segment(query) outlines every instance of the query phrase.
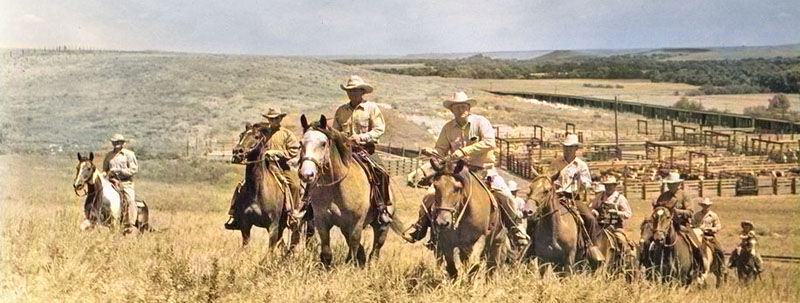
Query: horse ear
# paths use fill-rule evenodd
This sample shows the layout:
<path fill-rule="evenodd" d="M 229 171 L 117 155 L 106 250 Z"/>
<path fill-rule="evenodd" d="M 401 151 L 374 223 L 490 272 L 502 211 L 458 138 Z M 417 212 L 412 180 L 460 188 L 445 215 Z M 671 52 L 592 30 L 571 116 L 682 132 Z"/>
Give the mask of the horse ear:
<path fill-rule="evenodd" d="M 432 158 L 430 160 L 431 167 L 435 170 L 433 171 L 439 172 L 441 169 L 441 164 L 436 159 Z"/>
<path fill-rule="evenodd" d="M 325 115 L 321 115 L 320 118 L 319 124 L 321 129 L 327 129 L 327 117 L 326 119 Z"/>
<path fill-rule="evenodd" d="M 79 162 L 82 161 L 82 156 L 79 151 L 78 153 L 77 151 L 77 158 Z"/>
<path fill-rule="evenodd" d="M 460 159 L 456 164 L 455 168 L 454 169 L 454 174 L 460 174 L 463 169 L 464 169 L 465 165 L 465 161 Z"/>
<path fill-rule="evenodd" d="M 252 129 L 252 124 L 250 122 L 246 122 L 245 126 L 245 130 L 249 130 Z"/>
<path fill-rule="evenodd" d="M 303 113 L 300 118 L 301 125 L 303 129 L 303 132 L 307 131 L 308 127 L 309 129 L 309 124 L 307 119 L 305 115 Z"/>
<path fill-rule="evenodd" d="M 89 161 L 93 161 L 94 157 L 93 152 L 90 152 L 89 157 Z"/>

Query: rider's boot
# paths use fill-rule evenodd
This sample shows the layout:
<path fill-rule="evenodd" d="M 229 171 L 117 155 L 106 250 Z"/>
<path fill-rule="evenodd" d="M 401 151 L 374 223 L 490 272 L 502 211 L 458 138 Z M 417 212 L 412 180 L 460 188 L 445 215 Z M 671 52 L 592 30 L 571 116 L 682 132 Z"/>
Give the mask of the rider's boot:
<path fill-rule="evenodd" d="M 402 235 L 403 239 L 411 243 L 414 243 L 425 238 L 430 224 L 426 213 L 423 208 L 419 213 L 419 217 L 416 223 L 413 224 L 406 229 Z"/>
<path fill-rule="evenodd" d="M 387 206 L 380 207 L 379 210 L 379 220 L 380 224 L 391 224 L 393 220 L 392 217 L 393 209 L 394 211 L 393 206 L 389 205 L 385 205 Z"/>
<path fill-rule="evenodd" d="M 230 230 L 239 230 L 239 226 L 238 223 L 233 215 L 230 215 L 228 220 L 224 225 L 225 229 Z"/>

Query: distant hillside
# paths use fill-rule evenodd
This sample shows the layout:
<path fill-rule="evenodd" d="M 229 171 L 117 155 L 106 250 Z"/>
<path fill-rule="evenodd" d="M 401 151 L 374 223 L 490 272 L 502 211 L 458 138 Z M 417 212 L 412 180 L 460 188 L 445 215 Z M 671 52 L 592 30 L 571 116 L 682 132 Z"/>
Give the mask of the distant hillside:
<path fill-rule="evenodd" d="M 317 59 L 168 53 L 158 52 L 50 52 L 10 56 L 8 51 L 1 56 L 0 78 L 0 150 L 44 149 L 53 146 L 67 150 L 85 150 L 108 146 L 107 138 L 117 131 L 133 139 L 136 146 L 156 152 L 180 151 L 187 141 L 204 140 L 230 141 L 235 138 L 245 121 L 257 121 L 269 107 L 278 107 L 293 114 L 286 118 L 286 124 L 297 129 L 298 113 L 309 113 L 317 117 L 321 113 L 331 114 L 337 106 L 347 101 L 339 86 L 349 74 L 358 73 L 377 87 L 370 100 L 401 108 L 401 112 L 387 111 L 387 116 L 399 127 L 390 127 L 385 138 L 427 144 L 431 139 L 426 129 L 395 116 L 402 113 L 412 114 L 438 107 L 438 102 L 425 102 L 428 95 L 438 96 L 451 89 L 440 84 L 413 77 L 382 74 Z"/>

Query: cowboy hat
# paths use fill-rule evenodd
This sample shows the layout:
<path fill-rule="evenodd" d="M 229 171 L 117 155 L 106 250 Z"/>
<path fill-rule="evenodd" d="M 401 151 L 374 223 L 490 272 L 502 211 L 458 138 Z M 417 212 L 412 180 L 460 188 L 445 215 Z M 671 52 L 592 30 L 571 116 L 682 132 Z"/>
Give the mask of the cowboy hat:
<path fill-rule="evenodd" d="M 369 84 L 365 82 L 362 78 L 356 75 L 351 75 L 346 84 L 340 85 L 341 89 L 346 90 L 359 89 L 363 89 L 365 93 L 370 93 L 373 91 L 373 87 Z"/>
<path fill-rule="evenodd" d="M 676 172 L 670 172 L 668 176 L 662 180 L 662 183 L 679 183 L 684 181 L 685 180 L 681 179 L 680 174 Z"/>
<path fill-rule="evenodd" d="M 601 178 L 601 183 L 605 185 L 609 184 L 613 184 L 615 185 L 619 183 L 614 175 L 606 175 Z"/>
<path fill-rule="evenodd" d="M 278 109 L 269 108 L 268 112 L 264 114 L 262 114 L 262 116 L 269 119 L 276 118 L 282 118 L 288 114 L 284 113 L 283 113 Z"/>
<path fill-rule="evenodd" d="M 443 101 L 442 105 L 449 110 L 452 105 L 457 104 L 468 104 L 472 107 L 476 106 L 477 105 L 477 101 L 476 100 L 469 97 L 468 96 L 465 92 L 461 91 L 457 92 L 455 92 L 451 98 L 451 99 Z"/>
<path fill-rule="evenodd" d="M 567 134 L 560 144 L 563 146 L 580 146 L 581 144 L 579 141 L 578 136 L 575 134 Z"/>
<path fill-rule="evenodd" d="M 705 198 L 698 202 L 699 205 L 704 206 L 709 206 L 713 204 L 713 203 L 709 198 Z"/>
<path fill-rule="evenodd" d="M 127 142 L 127 141 L 122 134 L 114 134 L 110 139 L 111 142 Z"/>
<path fill-rule="evenodd" d="M 742 222 L 740 223 L 743 228 L 746 224 L 747 225 L 754 229 L 754 224 L 749 220 L 742 220 L 744 221 L 740 221 Z"/>
<path fill-rule="evenodd" d="M 511 180 L 507 183 L 509 190 L 513 192 L 518 190 L 518 185 L 515 181 Z"/>

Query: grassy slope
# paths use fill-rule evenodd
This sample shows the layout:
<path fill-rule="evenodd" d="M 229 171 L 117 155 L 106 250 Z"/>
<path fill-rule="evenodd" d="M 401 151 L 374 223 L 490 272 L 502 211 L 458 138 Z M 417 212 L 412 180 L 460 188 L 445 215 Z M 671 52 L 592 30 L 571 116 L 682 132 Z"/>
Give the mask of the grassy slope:
<path fill-rule="evenodd" d="M 137 184 L 138 192 L 147 198 L 152 208 L 152 221 L 162 232 L 148 234 L 140 238 L 123 238 L 102 230 L 80 233 L 77 227 L 82 215 L 81 204 L 68 187 L 73 173 L 74 159 L 63 157 L 36 157 L 0 156 L 0 207 L 0 302 L 41 302 L 64 301 L 99 302 L 179 302 L 314 301 L 337 302 L 405 302 L 409 301 L 456 302 L 542 301 L 549 302 L 653 302 L 796 302 L 800 297 L 797 281 L 800 269 L 796 266 L 770 262 L 764 280 L 751 287 L 730 283 L 719 290 L 678 289 L 642 282 L 630 283 L 585 275 L 562 279 L 534 274 L 530 266 L 503 268 L 493 280 L 479 278 L 472 282 L 462 280 L 448 281 L 436 266 L 431 253 L 418 244 L 405 244 L 395 235 L 390 235 L 382 258 L 362 271 L 343 264 L 344 250 L 341 236 L 334 237 L 336 269 L 327 272 L 319 268 L 315 246 L 288 258 L 265 252 L 266 234 L 261 230 L 254 234 L 254 244 L 246 249 L 239 248 L 239 234 L 221 229 L 229 196 L 242 168 L 202 162 L 153 161 L 143 162 L 143 172 Z M 781 197 L 776 200 L 727 199 L 718 203 L 725 227 L 721 234 L 723 245 L 730 249 L 736 220 L 746 217 L 754 219 L 762 233 L 760 248 L 763 254 L 797 254 L 799 230 L 788 222 L 796 222 L 798 209 L 795 198 Z M 398 208 L 400 217 L 408 221 L 413 217 L 422 191 L 402 187 Z M 636 221 L 641 218 L 647 205 L 635 203 Z"/>

